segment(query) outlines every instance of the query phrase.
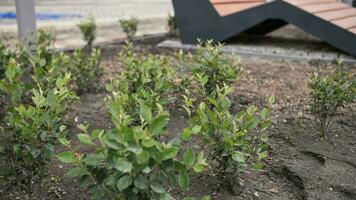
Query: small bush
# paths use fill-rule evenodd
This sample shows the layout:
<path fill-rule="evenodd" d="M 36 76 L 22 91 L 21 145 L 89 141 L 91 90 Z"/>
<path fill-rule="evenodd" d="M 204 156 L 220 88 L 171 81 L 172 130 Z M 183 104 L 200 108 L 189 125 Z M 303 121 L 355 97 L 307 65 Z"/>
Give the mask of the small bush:
<path fill-rule="evenodd" d="M 65 133 L 65 126 L 63 120 L 63 116 L 67 109 L 70 102 L 75 99 L 75 95 L 67 87 L 70 77 L 68 74 L 63 77 L 56 78 L 56 86 L 50 89 L 43 90 L 39 84 L 29 85 L 23 82 L 25 74 L 18 63 L 12 58 L 6 67 L 5 78 L 0 81 L 0 89 L 8 95 L 11 102 L 7 107 L 4 120 L 4 124 L 1 124 L 0 133 L 0 154 L 2 159 L 0 172 L 1 174 L 0 180 L 5 182 L 10 187 L 19 187 L 29 192 L 32 190 L 32 184 L 42 180 L 46 174 L 48 165 L 50 165 L 54 150 L 54 145 L 60 135 Z M 26 91 L 29 86 L 33 87 L 30 91 L 31 101 L 27 104 L 22 101 Z"/>
<path fill-rule="evenodd" d="M 120 26 L 123 32 L 125 33 L 128 40 L 131 41 L 135 35 L 137 31 L 139 20 L 135 17 L 133 17 L 129 19 L 123 19 L 119 20 Z"/>
<path fill-rule="evenodd" d="M 308 83 L 310 99 L 309 102 L 309 109 L 313 114 L 322 134 L 327 138 L 327 132 L 331 125 L 333 119 L 340 108 L 348 105 L 356 100 L 356 80 L 355 76 L 351 73 L 346 71 L 340 68 L 327 75 L 323 76 L 316 73 L 309 75 L 309 85 Z"/>
<path fill-rule="evenodd" d="M 179 34 L 178 25 L 177 27 L 176 17 L 174 15 L 170 15 L 169 13 L 167 21 L 168 34 L 172 36 L 178 36 Z"/>
<path fill-rule="evenodd" d="M 110 110 L 115 129 L 109 130 L 98 130 L 88 131 L 88 126 L 80 125 L 79 128 L 84 132 L 77 135 L 77 136 L 82 145 L 92 147 L 97 150 L 92 153 L 82 153 L 78 152 L 78 147 L 73 150 L 60 153 L 58 157 L 62 162 L 75 164 L 75 168 L 73 168 L 66 174 L 71 177 L 79 177 L 79 185 L 91 188 L 93 194 L 93 199 L 172 199 L 165 185 L 177 186 L 185 190 L 189 189 L 189 171 L 202 172 L 206 166 L 206 164 L 203 153 L 195 154 L 192 149 L 185 151 L 181 161 L 177 157 L 180 152 L 180 140 L 174 139 L 166 143 L 159 140 L 162 135 L 166 133 L 166 126 L 169 120 L 167 113 L 162 110 L 156 114 L 153 113 L 153 109 L 142 103 L 142 101 L 135 102 L 141 104 L 140 115 L 141 122 L 135 126 L 131 125 L 124 119 L 132 118 L 120 103 L 112 104 Z M 71 142 L 61 139 L 62 143 L 69 147 Z"/>
<path fill-rule="evenodd" d="M 88 55 L 79 49 L 74 52 L 72 56 L 70 56 L 67 64 L 68 68 L 66 71 L 69 71 L 73 76 L 73 81 L 75 89 L 79 93 L 90 91 L 90 89 L 94 87 L 99 84 L 100 79 L 103 74 L 103 70 L 99 67 L 101 55 L 101 51 L 98 49 L 93 49 L 91 53 Z"/>
<path fill-rule="evenodd" d="M 173 82 L 174 69 L 165 57 L 154 55 L 139 56 L 133 53 L 131 44 L 129 42 L 124 50 L 120 54 L 120 59 L 122 60 L 125 70 L 123 71 L 119 80 L 113 79 L 106 87 L 108 91 L 113 93 L 112 98 L 108 98 L 107 101 L 115 104 L 118 100 L 121 105 L 121 101 L 127 102 L 128 114 L 135 117 L 136 120 L 138 115 L 140 108 L 137 99 L 144 102 L 144 104 L 153 109 L 156 115 L 160 105 L 166 106 L 170 101 L 169 95 L 173 90 L 174 85 Z"/>
<path fill-rule="evenodd" d="M 50 33 L 42 29 L 40 29 L 37 33 L 38 42 L 35 49 L 30 52 L 25 46 L 20 45 L 16 52 L 11 51 L 0 45 L 0 60 L 5 61 L 11 56 L 20 64 L 22 68 L 28 68 L 28 70 L 31 74 L 29 77 L 33 76 L 36 82 L 45 90 L 48 88 L 52 88 L 55 86 L 55 82 L 58 77 L 62 76 L 66 73 L 72 74 L 71 87 L 79 93 L 85 92 L 95 87 L 102 74 L 102 70 L 99 66 L 100 63 L 101 53 L 99 49 L 93 49 L 89 55 L 82 50 L 77 50 L 71 55 L 53 52 L 51 48 L 54 38 Z"/>
<path fill-rule="evenodd" d="M 37 30 L 37 41 L 36 39 L 37 45 L 45 47 L 51 47 L 55 41 L 56 39 L 52 31 L 50 30 L 48 30 L 41 28 Z"/>
<path fill-rule="evenodd" d="M 212 41 L 209 41 L 205 43 L 200 43 L 196 52 L 191 58 L 191 62 L 188 64 L 191 64 L 194 75 L 195 82 L 200 85 L 204 85 L 204 92 L 207 96 L 216 89 L 216 85 L 223 88 L 224 84 L 231 85 L 238 79 L 242 71 L 239 59 L 230 57 L 224 54 L 222 50 L 222 44 L 214 45 Z"/>
<path fill-rule="evenodd" d="M 90 48 L 92 45 L 92 44 L 96 37 L 96 29 L 97 27 L 94 19 L 93 18 L 89 18 L 89 19 L 82 21 L 77 25 L 80 30 L 81 31 L 83 40 L 87 42 L 87 46 Z"/>
<path fill-rule="evenodd" d="M 190 109 L 194 109 L 192 105 L 193 101 L 189 96 L 185 96 L 185 108 L 189 115 L 191 127 L 184 130 L 182 136 L 182 140 L 189 140 L 195 133 L 203 136 L 204 141 L 212 147 L 212 158 L 216 159 L 222 171 L 230 178 L 236 177 L 240 171 L 246 168 L 251 168 L 259 171 L 263 166 L 261 160 L 267 157 L 267 136 L 264 131 L 271 126 L 270 111 L 270 107 L 265 107 L 259 113 L 254 105 L 251 106 L 235 115 L 231 114 L 229 110 L 231 104 L 228 95 L 234 90 L 226 85 L 222 88 L 218 87 L 207 97 L 205 101 L 201 102 L 195 112 Z M 273 97 L 269 100 L 273 103 Z"/>
<path fill-rule="evenodd" d="M 4 181 L 8 187 L 19 187 L 29 192 L 32 190 L 32 184 L 36 183 L 41 180 L 46 174 L 46 169 L 50 164 L 54 149 L 53 145 L 57 142 L 58 136 L 65 133 L 65 124 L 63 117 L 70 103 L 76 99 L 75 94 L 69 89 L 70 75 L 63 70 L 60 65 L 59 58 L 51 49 L 54 39 L 49 32 L 41 29 L 37 32 L 36 49 L 30 51 L 27 46 L 19 45 L 17 51 L 10 51 L 5 48 L 1 48 L 2 63 L 6 68 L 4 75 L 0 81 L 0 91 L 4 93 L 6 103 L 4 106 L 5 112 L 1 124 L 0 138 L 1 172 L 1 181 Z"/>
<path fill-rule="evenodd" d="M 5 44 L 3 44 L 0 40 L 0 79 L 4 77 L 5 73 L 5 67 L 9 61 L 11 57 L 14 57 L 15 55 L 15 53 L 14 53 L 7 48 Z"/>

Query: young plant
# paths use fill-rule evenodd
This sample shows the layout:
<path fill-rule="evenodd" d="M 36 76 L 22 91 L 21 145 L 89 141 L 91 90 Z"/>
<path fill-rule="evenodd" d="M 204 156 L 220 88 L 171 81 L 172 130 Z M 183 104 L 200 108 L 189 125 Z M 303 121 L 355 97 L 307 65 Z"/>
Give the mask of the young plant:
<path fill-rule="evenodd" d="M 83 131 L 77 136 L 82 145 L 93 147 L 97 151 L 90 153 L 79 153 L 79 147 L 73 150 L 60 153 L 57 157 L 63 162 L 72 164 L 76 166 L 66 173 L 71 177 L 79 177 L 79 185 L 91 188 L 93 194 L 93 199 L 107 199 L 111 200 L 122 199 L 140 199 L 144 200 L 155 199 L 173 199 L 166 188 L 167 184 L 178 187 L 185 190 L 189 189 L 189 177 L 188 172 L 193 171 L 198 173 L 203 171 L 206 166 L 206 162 L 202 152 L 197 155 L 190 149 L 184 152 L 182 160 L 178 159 L 177 155 L 181 152 L 179 140 L 173 139 L 167 143 L 159 140 L 160 136 L 166 133 L 166 126 L 170 117 L 162 109 L 155 115 L 152 109 L 146 105 L 141 104 L 140 115 L 140 123 L 135 126 L 131 125 L 126 119 L 131 118 L 123 106 L 119 102 L 115 105 L 112 105 L 110 110 L 115 129 L 107 130 L 95 130 L 91 132 L 88 131 L 88 126 L 80 125 L 79 128 Z M 70 142 L 62 139 L 63 144 L 70 147 Z"/>
<path fill-rule="evenodd" d="M 22 100 L 26 90 L 26 84 L 23 80 L 24 72 L 15 60 L 11 59 L 6 67 L 5 78 L 0 81 L 0 89 L 8 95 L 11 102 L 7 107 L 4 119 L 4 124 L 1 124 L 0 131 L 0 155 L 2 160 L 0 174 L 0 181 L 5 182 L 8 187 L 18 187 L 31 193 L 33 184 L 41 181 L 46 174 L 54 152 L 54 146 L 59 136 L 65 133 L 65 126 L 63 121 L 63 117 L 68 107 L 69 103 L 75 99 L 74 93 L 69 90 L 67 86 L 70 80 L 70 75 L 68 74 L 63 77 L 59 77 L 56 81 L 56 86 L 50 89 L 44 90 L 39 86 L 33 87 L 30 94 L 32 101 L 25 105 Z"/>
<path fill-rule="evenodd" d="M 327 132 L 332 124 L 332 121 L 340 108 L 346 106 L 350 104 L 356 100 L 356 80 L 355 76 L 351 73 L 344 70 L 340 68 L 335 70 L 331 73 L 327 75 L 323 76 L 316 73 L 309 75 L 309 85 L 308 83 L 310 99 L 309 102 L 309 109 L 314 116 L 315 120 L 318 125 L 323 136 L 327 139 Z"/>
<path fill-rule="evenodd" d="M 184 130 L 182 136 L 182 140 L 189 140 L 193 134 L 201 134 L 207 144 L 211 145 L 212 149 L 212 157 L 217 160 L 221 169 L 231 177 L 236 176 L 238 172 L 247 167 L 259 170 L 263 167 L 261 160 L 267 157 L 267 136 L 264 131 L 271 126 L 270 111 L 269 107 L 264 108 L 258 113 L 256 106 L 251 106 L 235 115 L 231 114 L 229 110 L 231 103 L 228 96 L 234 89 L 225 85 L 222 88 L 218 87 L 209 95 L 205 101 L 201 102 L 195 112 L 191 111 L 194 100 L 185 95 L 185 108 L 189 115 L 191 127 Z M 270 99 L 272 104 L 273 98 Z"/>
<path fill-rule="evenodd" d="M 156 55 L 138 56 L 132 50 L 131 44 L 129 43 L 120 54 L 120 59 L 122 60 L 125 70 L 123 71 L 119 80 L 115 79 L 105 86 L 108 91 L 113 93 L 112 98 L 106 99 L 113 102 L 126 100 L 129 110 L 128 114 L 135 117 L 135 119 L 139 119 L 138 117 L 140 106 L 137 102 L 142 101 L 149 107 L 153 109 L 155 115 L 159 109 L 158 105 L 166 106 L 170 101 L 169 95 L 173 90 L 173 81 L 174 69 L 165 57 Z"/>
<path fill-rule="evenodd" d="M 179 34 L 178 25 L 177 27 L 176 17 L 173 15 L 169 14 L 168 16 L 167 23 L 168 30 L 168 34 L 172 36 L 178 36 Z"/>
<path fill-rule="evenodd" d="M 226 55 L 222 50 L 222 44 L 214 45 L 212 40 L 205 43 L 200 42 L 197 49 L 196 53 L 192 56 L 191 63 L 193 70 L 195 81 L 199 84 L 204 86 L 204 92 L 208 95 L 215 90 L 217 84 L 220 88 L 225 86 L 223 84 L 232 85 L 237 80 L 240 75 L 242 71 L 240 64 L 240 60 Z"/>
<path fill-rule="evenodd" d="M 135 35 L 136 34 L 139 21 L 136 17 L 133 17 L 129 19 L 123 19 L 119 20 L 120 26 L 122 30 L 126 35 L 126 36 L 129 41 L 133 41 L 132 40 Z"/>
<path fill-rule="evenodd" d="M 10 58 L 15 56 L 15 53 L 9 50 L 5 44 L 3 44 L 0 40 L 0 79 L 3 78 L 4 78 L 5 72 L 5 66 L 6 66 L 10 59 Z"/>
<path fill-rule="evenodd" d="M 55 41 L 56 38 L 51 30 L 48 30 L 41 28 L 37 30 L 37 37 L 36 44 L 43 47 L 51 47 Z"/>
<path fill-rule="evenodd" d="M 81 31 L 83 40 L 86 41 L 88 47 L 91 48 L 92 44 L 96 37 L 96 29 L 97 27 L 94 19 L 93 18 L 89 18 L 89 19 L 82 21 L 77 25 L 80 30 Z"/>
<path fill-rule="evenodd" d="M 97 85 L 99 80 L 103 73 L 102 68 L 99 67 L 101 55 L 101 51 L 98 49 L 93 49 L 91 53 L 88 55 L 82 51 L 83 50 L 78 49 L 67 60 L 68 71 L 73 75 L 73 80 L 74 86 L 76 90 L 79 94 L 83 92 L 89 91 Z"/>

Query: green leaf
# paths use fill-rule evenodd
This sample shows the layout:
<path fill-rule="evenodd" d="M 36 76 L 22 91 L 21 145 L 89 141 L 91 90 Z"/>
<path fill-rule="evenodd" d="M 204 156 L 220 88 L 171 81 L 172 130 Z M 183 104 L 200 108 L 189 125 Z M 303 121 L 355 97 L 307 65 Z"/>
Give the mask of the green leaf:
<path fill-rule="evenodd" d="M 192 129 L 192 133 L 195 134 L 199 133 L 200 132 L 202 127 L 200 126 L 194 126 Z"/>
<path fill-rule="evenodd" d="M 88 124 L 84 125 L 85 124 L 80 124 L 76 126 L 78 127 L 76 128 L 78 128 L 85 133 L 87 133 L 87 132 L 89 125 Z"/>
<path fill-rule="evenodd" d="M 124 173 L 128 173 L 131 172 L 132 168 L 132 163 L 131 163 L 124 159 L 119 159 L 116 161 L 115 168 Z"/>
<path fill-rule="evenodd" d="M 189 189 L 190 182 L 189 184 L 189 178 L 187 174 L 186 173 L 182 173 L 178 175 L 178 181 L 179 185 L 181 188 L 186 190 Z"/>
<path fill-rule="evenodd" d="M 165 193 L 165 189 L 156 181 L 154 181 L 150 183 L 150 188 L 155 192 L 161 194 Z"/>
<path fill-rule="evenodd" d="M 201 163 L 196 163 L 193 167 L 194 172 L 199 173 L 203 172 L 205 169 L 206 165 L 205 165 Z"/>
<path fill-rule="evenodd" d="M 67 152 L 61 152 L 61 153 L 57 155 L 57 158 L 64 163 L 73 163 L 77 161 L 77 160 L 73 152 L 65 151 Z"/>
<path fill-rule="evenodd" d="M 167 116 L 160 116 L 156 118 L 149 124 L 148 129 L 152 134 L 156 135 L 161 133 L 166 126 L 169 120 L 169 117 Z"/>
<path fill-rule="evenodd" d="M 264 152 L 260 152 L 258 155 L 258 160 L 260 160 L 264 159 L 268 157 L 268 155 L 267 151 L 262 151 Z"/>
<path fill-rule="evenodd" d="M 98 166 L 105 158 L 104 154 L 102 153 L 93 153 L 95 154 L 90 154 L 86 155 L 84 159 L 83 160 L 87 165 L 96 166 Z"/>
<path fill-rule="evenodd" d="M 204 152 L 202 151 L 198 154 L 197 161 L 197 162 L 201 162 L 205 160 L 204 156 Z"/>
<path fill-rule="evenodd" d="M 259 125 L 260 121 L 258 117 L 252 115 L 247 118 L 247 122 L 246 122 L 248 126 L 247 128 L 250 130 L 253 130 L 254 129 Z"/>
<path fill-rule="evenodd" d="M 179 151 L 179 148 L 174 146 L 167 148 L 163 150 L 163 153 L 162 160 L 166 160 L 170 159 L 175 158 Z"/>
<path fill-rule="evenodd" d="M 182 140 L 186 141 L 191 139 L 192 131 L 190 128 L 186 128 L 183 130 L 182 137 L 181 135 Z"/>
<path fill-rule="evenodd" d="M 208 195 L 203 197 L 202 196 L 201 200 L 211 200 L 211 197 Z"/>
<path fill-rule="evenodd" d="M 183 162 L 176 160 L 174 162 L 174 168 L 176 171 L 183 172 L 187 171 L 187 167 L 186 166 Z"/>
<path fill-rule="evenodd" d="M 239 163 L 245 163 L 245 157 L 243 153 L 241 152 L 235 151 L 232 155 L 232 159 L 235 161 Z"/>
<path fill-rule="evenodd" d="M 79 167 L 76 167 L 71 169 L 66 173 L 66 177 L 67 176 L 71 178 L 78 177 L 82 175 L 85 171 L 83 168 Z"/>
<path fill-rule="evenodd" d="M 150 122 L 152 119 L 152 112 L 150 108 L 143 103 L 141 103 L 140 106 L 140 115 L 143 119 L 146 122 Z"/>
<path fill-rule="evenodd" d="M 192 167 L 194 164 L 196 160 L 196 156 L 192 149 L 190 149 L 186 151 L 184 155 L 183 160 L 184 164 L 188 166 L 188 168 Z"/>
<path fill-rule="evenodd" d="M 252 115 L 255 111 L 256 113 L 257 108 L 253 105 L 252 105 L 248 107 L 246 112 L 247 112 L 248 115 Z"/>
<path fill-rule="evenodd" d="M 178 146 L 177 147 L 181 145 L 181 140 L 178 138 L 175 137 L 171 139 L 167 144 L 174 146 Z"/>
<path fill-rule="evenodd" d="M 79 180 L 79 186 L 83 187 L 87 187 L 93 184 L 93 182 L 92 178 L 88 175 L 84 175 L 80 177 Z"/>
<path fill-rule="evenodd" d="M 134 183 L 135 187 L 136 187 L 141 190 L 143 190 L 148 189 L 148 185 L 149 186 L 147 178 L 140 174 L 141 175 L 139 175 L 135 178 Z"/>
<path fill-rule="evenodd" d="M 148 162 L 150 157 L 150 155 L 147 151 L 143 151 L 138 155 L 137 156 L 137 161 L 139 164 L 143 164 Z"/>
<path fill-rule="evenodd" d="M 46 64 L 46 60 L 47 59 L 44 58 L 40 59 L 39 64 L 40 67 L 44 67 Z"/>
<path fill-rule="evenodd" d="M 70 147 L 70 143 L 72 143 L 70 141 L 63 137 L 61 137 L 60 139 L 59 137 L 59 142 L 63 145 L 67 147 Z"/>
<path fill-rule="evenodd" d="M 131 176 L 126 175 L 126 176 L 121 177 L 117 183 L 117 187 L 119 191 L 122 191 L 126 189 L 131 185 L 133 180 L 132 180 Z"/>
<path fill-rule="evenodd" d="M 142 153 L 143 150 L 141 146 L 132 145 L 128 147 L 127 150 L 130 151 L 135 154 L 138 154 Z"/>
<path fill-rule="evenodd" d="M 77 136 L 80 142 L 85 145 L 93 145 L 93 142 L 90 136 L 86 134 L 77 134 Z"/>
<path fill-rule="evenodd" d="M 154 139 L 150 138 L 148 139 L 146 139 L 142 141 L 142 145 L 147 148 L 154 147 L 152 146 L 156 145 L 156 141 Z"/>
<path fill-rule="evenodd" d="M 274 104 L 275 102 L 275 96 L 270 96 L 268 100 L 269 104 Z"/>
<path fill-rule="evenodd" d="M 266 108 L 262 108 L 264 109 L 261 111 L 261 116 L 265 121 L 268 117 L 269 119 L 270 114 L 270 110 Z"/>
<path fill-rule="evenodd" d="M 262 163 L 258 162 L 259 163 L 254 163 L 252 166 L 253 169 L 258 171 L 259 170 L 263 169 L 263 167 L 264 167 Z"/>
<path fill-rule="evenodd" d="M 96 129 L 92 131 L 91 136 L 94 140 L 95 139 L 97 138 L 104 133 L 104 130 Z"/>

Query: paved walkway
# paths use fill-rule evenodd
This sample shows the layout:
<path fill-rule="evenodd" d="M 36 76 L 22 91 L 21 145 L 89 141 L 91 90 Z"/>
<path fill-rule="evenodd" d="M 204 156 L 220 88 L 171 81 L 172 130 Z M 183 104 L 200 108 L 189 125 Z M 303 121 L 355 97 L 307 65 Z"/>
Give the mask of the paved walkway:
<path fill-rule="evenodd" d="M 169 13 L 173 13 L 172 5 L 170 0 L 35 0 L 36 6 L 36 13 L 42 15 L 59 14 L 65 16 L 55 20 L 37 20 L 37 27 L 50 27 L 56 32 L 57 38 L 56 47 L 61 48 L 81 45 L 85 44 L 81 40 L 81 36 L 76 26 L 79 21 L 91 16 L 95 18 L 98 25 L 98 36 L 96 42 L 102 42 L 122 38 L 124 36 L 119 27 L 118 19 L 133 17 L 137 17 L 140 21 L 138 35 L 161 33 L 166 31 L 166 20 Z M 17 30 L 16 19 L 0 19 L 0 28 L 1 32 L 7 32 L 15 34 Z M 14 0 L 0 0 L 0 13 L 15 12 Z"/>

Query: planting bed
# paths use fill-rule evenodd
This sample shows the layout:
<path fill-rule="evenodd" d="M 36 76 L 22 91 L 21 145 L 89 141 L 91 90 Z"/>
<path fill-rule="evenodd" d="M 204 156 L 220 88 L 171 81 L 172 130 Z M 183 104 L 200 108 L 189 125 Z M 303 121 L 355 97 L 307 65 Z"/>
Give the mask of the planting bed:
<path fill-rule="evenodd" d="M 263 101 L 271 95 L 276 96 L 276 102 L 272 110 L 273 126 L 268 131 L 270 149 L 268 159 L 264 160 L 265 166 L 262 172 L 248 171 L 241 173 L 238 180 L 232 180 L 227 177 L 221 177 L 214 162 L 210 162 L 208 170 L 200 174 L 191 176 L 191 191 L 183 192 L 175 188 L 168 188 L 178 200 L 187 195 L 202 197 L 209 194 L 213 199 L 225 200 L 232 199 L 294 199 L 298 200 L 311 199 L 333 200 L 340 199 L 356 199 L 356 109 L 355 104 L 343 109 L 342 114 L 336 116 L 336 122 L 329 132 L 330 140 L 322 139 L 317 131 L 312 117 L 308 114 L 306 106 L 308 101 L 307 72 L 327 72 L 333 64 L 317 63 L 307 63 L 288 61 L 269 61 L 250 57 L 242 59 L 243 74 L 240 81 L 236 84 L 236 88 L 232 97 L 232 113 L 235 113 L 250 104 L 261 106 Z M 120 46 L 109 46 L 102 49 L 103 57 L 101 66 L 104 70 L 104 75 L 96 87 L 96 92 L 84 93 L 80 96 L 81 101 L 72 106 L 68 115 L 69 121 L 80 123 L 89 122 L 92 128 L 107 128 L 113 125 L 107 113 L 103 100 L 106 95 L 104 83 L 112 77 L 119 76 L 122 66 L 116 55 L 121 50 Z M 11 193 L 0 191 L 0 199 L 60 199 L 73 200 L 88 199 L 92 196 L 88 190 L 79 188 L 76 180 L 70 179 L 63 175 L 71 166 L 63 164 L 56 160 L 50 170 L 51 176 L 41 186 L 37 186 L 31 198 L 20 191 Z M 178 136 L 187 124 L 187 115 L 182 107 L 183 103 L 179 94 L 174 94 L 175 100 L 169 107 L 170 113 L 169 132 Z M 167 55 L 174 59 L 175 51 L 157 48 L 154 44 L 137 44 L 134 50 L 142 54 L 150 53 Z M 196 139 L 190 142 L 195 148 L 204 150 L 205 145 Z M 76 141 L 75 133 L 80 131 L 75 129 L 76 124 L 72 124 L 72 133 L 71 138 Z M 350 69 L 356 74 L 356 65 L 350 65 Z M 57 151 L 63 150 L 62 145 L 57 145 Z M 234 182 L 234 187 L 230 188 L 228 182 Z M 181 69 L 177 69 L 178 73 L 187 73 Z M 167 140 L 175 135 L 166 135 Z M 91 151 L 90 147 L 85 151 Z"/>

